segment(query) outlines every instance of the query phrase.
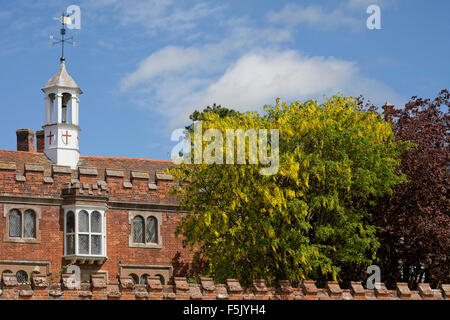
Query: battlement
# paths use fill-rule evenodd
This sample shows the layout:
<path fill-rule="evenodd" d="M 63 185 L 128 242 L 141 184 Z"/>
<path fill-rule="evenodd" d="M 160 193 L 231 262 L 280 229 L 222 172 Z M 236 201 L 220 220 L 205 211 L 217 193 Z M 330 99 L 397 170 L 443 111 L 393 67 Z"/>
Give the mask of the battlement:
<path fill-rule="evenodd" d="M 162 202 L 177 202 L 167 194 L 173 183 L 173 178 L 162 170 L 135 170 L 131 168 L 127 169 L 87 167 L 81 166 L 74 170 L 63 166 L 34 163 L 19 164 L 5 161 L 0 163 L 0 184 L 3 194 L 12 195 L 46 197 L 76 196 L 80 195 L 84 196 L 109 197 L 113 200 Z"/>
<path fill-rule="evenodd" d="M 432 289 L 428 283 L 419 284 L 418 290 L 409 290 L 407 283 L 397 283 L 395 289 L 389 291 L 383 283 L 373 290 L 363 288 L 361 282 L 351 282 L 351 289 L 342 289 L 336 281 L 328 281 L 325 288 L 317 288 L 315 282 L 310 280 L 304 280 L 298 288 L 292 287 L 288 280 L 279 280 L 275 288 L 267 287 L 264 280 L 255 280 L 249 288 L 243 288 L 237 279 L 228 279 L 225 284 L 216 284 L 212 278 L 199 278 L 199 283 L 189 283 L 185 277 L 174 277 L 171 285 L 162 285 L 159 277 L 148 277 L 145 284 L 135 284 L 130 277 L 121 277 L 117 283 L 107 282 L 102 275 L 92 275 L 91 281 L 77 284 L 72 279 L 70 274 L 62 274 L 60 282 L 52 282 L 44 275 L 34 274 L 31 283 L 19 284 L 14 274 L 4 273 L 1 280 L 0 300 L 80 300 L 84 299 L 93 300 L 229 300 L 450 300 L 450 284 L 443 284 L 437 289 Z"/>

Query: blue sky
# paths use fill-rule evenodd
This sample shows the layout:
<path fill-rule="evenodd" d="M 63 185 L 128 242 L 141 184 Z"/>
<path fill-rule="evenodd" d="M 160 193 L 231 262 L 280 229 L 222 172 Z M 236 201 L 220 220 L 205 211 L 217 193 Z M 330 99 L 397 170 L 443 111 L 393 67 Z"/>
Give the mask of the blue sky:
<path fill-rule="evenodd" d="M 0 0 L 0 86 L 1 90 L 0 149 L 16 149 L 15 130 L 19 128 L 41 129 L 44 117 L 44 99 L 40 90 L 59 67 L 60 48 L 51 46 L 49 35 L 58 35 L 59 23 L 53 19 L 71 4 L 81 7 L 81 29 L 67 31 L 76 38 L 77 46 L 66 50 L 66 63 L 68 71 L 84 92 L 80 99 L 80 150 L 82 155 L 112 156 L 166 159 L 175 143 L 169 140 L 172 131 L 189 123 L 188 116 L 192 111 L 214 103 L 240 110 L 261 110 L 264 104 L 273 104 L 277 96 L 286 101 L 316 99 L 339 92 L 356 96 L 363 94 L 379 107 L 387 100 L 401 106 L 412 96 L 435 97 L 442 88 L 450 89 L 450 1 L 365 0 L 324 1 L 314 0 L 297 1 L 224 0 L 220 1 L 146 0 L 14 1 Z M 366 8 L 373 3 L 381 7 L 381 30 L 368 30 Z"/>

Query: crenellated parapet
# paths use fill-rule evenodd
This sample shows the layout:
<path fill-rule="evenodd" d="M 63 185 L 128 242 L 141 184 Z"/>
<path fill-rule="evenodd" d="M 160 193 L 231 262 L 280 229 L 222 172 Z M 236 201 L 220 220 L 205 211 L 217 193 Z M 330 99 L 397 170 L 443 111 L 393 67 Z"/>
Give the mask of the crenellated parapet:
<path fill-rule="evenodd" d="M 61 198 L 61 196 L 106 197 L 112 201 L 133 202 L 168 203 L 176 204 L 176 199 L 169 194 L 169 190 L 173 184 L 173 177 L 162 171 L 157 171 L 109 168 L 102 168 L 81 166 L 74 170 L 69 167 L 51 164 L 6 162 L 0 162 L 0 195 L 35 197 L 41 198 L 46 197 Z"/>

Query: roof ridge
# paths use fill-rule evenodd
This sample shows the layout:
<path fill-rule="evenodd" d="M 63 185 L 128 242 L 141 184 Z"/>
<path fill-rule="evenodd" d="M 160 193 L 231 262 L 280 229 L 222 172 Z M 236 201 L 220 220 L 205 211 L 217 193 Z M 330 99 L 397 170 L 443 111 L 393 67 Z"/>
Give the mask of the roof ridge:
<path fill-rule="evenodd" d="M 171 160 L 152 159 L 144 158 L 123 157 L 104 156 L 94 156 L 84 155 L 80 155 L 80 158 L 92 158 L 115 159 L 134 160 L 149 161 L 160 162 L 164 162 L 173 163 L 173 161 Z"/>
<path fill-rule="evenodd" d="M 0 153 L 1 151 L 12 152 L 28 153 L 31 154 L 43 154 L 42 152 L 30 151 L 22 151 L 14 150 L 0 149 Z"/>
<path fill-rule="evenodd" d="M 80 155 L 80 158 L 93 158 L 114 159 L 135 160 L 147 161 L 162 162 L 173 163 L 173 161 L 171 160 L 155 159 L 145 158 L 125 157 L 102 156 L 100 156 Z M 0 152 L 23 153 L 33 154 L 38 155 L 45 155 L 41 152 L 31 151 L 21 151 L 4 149 L 0 149 Z"/>

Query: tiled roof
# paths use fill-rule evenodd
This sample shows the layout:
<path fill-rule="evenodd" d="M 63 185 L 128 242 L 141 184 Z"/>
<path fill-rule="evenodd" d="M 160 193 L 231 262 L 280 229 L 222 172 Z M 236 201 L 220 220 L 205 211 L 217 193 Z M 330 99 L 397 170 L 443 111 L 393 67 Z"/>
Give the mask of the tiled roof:
<path fill-rule="evenodd" d="M 18 171 L 23 171 L 25 164 L 38 164 L 43 166 L 50 175 L 51 169 L 51 165 L 53 164 L 43 153 L 31 152 L 18 151 L 8 150 L 0 150 L 0 162 L 15 162 Z"/>
<path fill-rule="evenodd" d="M 114 157 L 85 156 L 81 156 L 78 165 L 80 167 L 96 167 L 99 172 L 99 177 L 104 174 L 105 169 L 115 169 L 124 170 L 125 174 L 125 178 L 128 179 L 128 176 L 131 170 L 140 171 L 161 172 L 174 165 L 172 161 L 136 158 Z"/>
<path fill-rule="evenodd" d="M 99 178 L 103 177 L 105 169 L 110 169 L 123 170 L 127 179 L 131 170 L 140 171 L 161 172 L 174 165 L 172 161 L 166 160 L 160 160 L 136 158 L 114 157 L 86 156 L 80 156 L 79 167 L 94 167 L 98 169 Z M 51 167 L 53 164 L 43 153 L 6 150 L 0 150 L 0 162 L 15 162 L 18 171 L 22 171 L 25 164 L 38 164 L 43 166 L 45 171 L 50 175 L 51 173 Z"/>

